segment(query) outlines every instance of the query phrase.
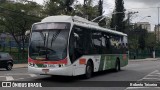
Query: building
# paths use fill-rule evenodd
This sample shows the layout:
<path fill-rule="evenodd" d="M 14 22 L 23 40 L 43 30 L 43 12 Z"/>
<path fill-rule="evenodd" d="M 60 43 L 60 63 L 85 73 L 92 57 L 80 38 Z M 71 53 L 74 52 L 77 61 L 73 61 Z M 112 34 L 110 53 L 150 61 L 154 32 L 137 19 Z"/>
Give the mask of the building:
<path fill-rule="evenodd" d="M 137 22 L 137 24 L 136 22 L 137 26 L 141 26 L 143 30 L 144 29 L 145 29 L 149 32 L 151 32 L 151 26 L 149 22 Z"/>
<path fill-rule="evenodd" d="M 156 36 L 156 40 L 159 41 L 160 41 L 160 25 L 155 25 L 154 29 Z"/>

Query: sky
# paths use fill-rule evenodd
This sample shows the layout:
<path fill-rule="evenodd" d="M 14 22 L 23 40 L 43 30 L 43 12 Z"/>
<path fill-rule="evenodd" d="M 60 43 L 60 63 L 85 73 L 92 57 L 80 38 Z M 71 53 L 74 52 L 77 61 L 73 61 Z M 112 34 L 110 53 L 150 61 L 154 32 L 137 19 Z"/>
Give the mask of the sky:
<path fill-rule="evenodd" d="M 152 30 L 150 31 L 153 31 L 155 24 L 158 24 L 158 8 L 156 7 L 160 7 L 160 0 L 124 0 L 124 6 L 126 10 L 126 15 L 127 17 L 127 13 L 130 12 L 137 12 L 137 11 L 139 12 L 131 16 L 133 17 L 131 19 L 133 20 L 131 21 L 132 23 L 141 22 L 139 21 L 144 22 L 149 22 L 151 24 L 151 28 Z M 104 10 L 106 15 L 111 16 L 111 14 L 113 11 L 115 3 L 115 0 L 104 0 Z M 42 0 L 30 0 L 32 1 L 36 1 L 38 3 L 43 4 L 44 1 Z M 83 3 L 83 0 L 77 0 L 81 3 Z M 98 0 L 94 0 L 94 3 L 97 3 Z M 152 17 L 147 17 L 147 16 L 151 16 Z"/>

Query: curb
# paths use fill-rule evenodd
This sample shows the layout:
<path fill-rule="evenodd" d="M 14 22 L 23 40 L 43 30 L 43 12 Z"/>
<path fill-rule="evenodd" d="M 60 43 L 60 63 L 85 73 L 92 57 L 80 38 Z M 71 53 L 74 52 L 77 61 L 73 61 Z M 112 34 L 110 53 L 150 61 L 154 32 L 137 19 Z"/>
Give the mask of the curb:
<path fill-rule="evenodd" d="M 14 67 L 13 65 L 13 69 L 22 68 L 28 68 L 26 67 Z"/>
<path fill-rule="evenodd" d="M 160 58 L 148 58 L 146 59 L 137 59 L 134 60 L 132 59 L 128 61 L 155 61 L 160 60 Z"/>
<path fill-rule="evenodd" d="M 13 66 L 14 70 L 16 68 L 27 68 L 28 66 L 28 64 L 14 64 Z"/>

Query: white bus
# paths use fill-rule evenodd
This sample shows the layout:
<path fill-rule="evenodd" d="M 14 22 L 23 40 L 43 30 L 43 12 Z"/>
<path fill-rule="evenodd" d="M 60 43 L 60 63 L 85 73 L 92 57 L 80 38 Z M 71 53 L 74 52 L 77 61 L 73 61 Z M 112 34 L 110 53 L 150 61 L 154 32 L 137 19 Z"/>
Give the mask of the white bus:
<path fill-rule="evenodd" d="M 40 74 L 53 75 L 59 75 L 72 76 L 83 75 L 87 78 L 90 78 L 93 72 L 96 72 L 110 69 L 114 69 L 117 71 L 119 71 L 121 67 L 126 66 L 128 63 L 127 35 L 123 33 L 116 31 L 111 30 L 104 28 L 101 27 L 96 23 L 91 22 L 83 18 L 76 16 L 65 16 L 61 15 L 63 16 L 50 16 L 45 18 L 40 22 L 33 24 L 32 29 L 30 35 L 29 51 L 28 60 L 28 71 L 32 73 Z"/>

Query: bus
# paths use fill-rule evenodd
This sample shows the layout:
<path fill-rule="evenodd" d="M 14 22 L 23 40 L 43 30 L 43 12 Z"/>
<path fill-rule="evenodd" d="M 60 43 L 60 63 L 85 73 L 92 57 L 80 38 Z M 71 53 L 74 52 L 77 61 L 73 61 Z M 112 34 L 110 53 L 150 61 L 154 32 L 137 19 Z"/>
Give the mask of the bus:
<path fill-rule="evenodd" d="M 87 20 L 81 17 L 76 16 L 72 16 L 61 15 L 57 16 L 51 16 L 44 18 L 41 22 L 35 23 L 33 25 L 30 33 L 28 61 L 28 71 L 36 74 L 51 75 L 72 76 L 83 75 L 87 78 L 90 78 L 92 76 L 93 72 L 97 72 L 110 69 L 114 69 L 115 71 L 119 71 L 122 67 L 127 65 L 128 63 L 128 50 L 127 35 L 121 32 L 115 31 L 108 29 L 100 27 L 98 24 Z"/>

